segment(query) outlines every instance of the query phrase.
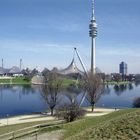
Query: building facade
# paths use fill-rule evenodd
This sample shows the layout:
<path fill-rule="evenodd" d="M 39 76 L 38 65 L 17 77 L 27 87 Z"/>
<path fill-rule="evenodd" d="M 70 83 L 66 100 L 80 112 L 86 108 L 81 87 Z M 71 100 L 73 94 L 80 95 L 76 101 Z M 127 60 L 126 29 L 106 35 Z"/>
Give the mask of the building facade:
<path fill-rule="evenodd" d="M 127 70 L 128 68 L 126 63 L 125 62 L 121 62 L 119 66 L 119 73 L 124 76 L 125 75 L 127 75 Z"/>

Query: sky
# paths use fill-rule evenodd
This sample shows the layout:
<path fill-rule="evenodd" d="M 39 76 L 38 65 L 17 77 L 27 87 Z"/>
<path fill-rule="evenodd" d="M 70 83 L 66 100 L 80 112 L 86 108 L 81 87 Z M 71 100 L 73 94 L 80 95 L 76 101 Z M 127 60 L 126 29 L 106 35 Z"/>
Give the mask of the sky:
<path fill-rule="evenodd" d="M 8 68 L 14 66 L 14 65 L 19 66 L 20 59 L 22 59 L 22 68 L 27 68 L 25 67 L 42 69 L 46 67 L 50 69 L 56 67 L 60 69 L 65 68 L 71 63 L 73 56 L 75 57 L 75 61 L 78 67 L 81 68 L 81 66 L 76 55 L 74 55 L 74 49 L 75 46 L 78 50 L 87 69 L 90 69 L 90 62 L 91 40 L 89 36 L 89 24 L 91 17 L 91 0 L 0 0 L 0 59 L 4 58 L 4 67 Z M 121 61 L 125 61 L 128 65 L 128 73 L 140 73 L 140 11 L 139 4 L 140 6 L 140 0 L 95 0 L 95 13 L 96 21 L 98 25 L 98 35 L 96 39 L 96 64 L 99 69 L 103 72 L 108 73 L 119 72 L 119 65 Z"/>

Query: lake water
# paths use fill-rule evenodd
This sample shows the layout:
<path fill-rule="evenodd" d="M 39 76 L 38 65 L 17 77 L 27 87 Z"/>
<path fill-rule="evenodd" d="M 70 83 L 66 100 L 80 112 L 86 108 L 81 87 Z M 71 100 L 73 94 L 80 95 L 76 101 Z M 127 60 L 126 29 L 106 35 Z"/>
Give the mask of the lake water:
<path fill-rule="evenodd" d="M 26 85 L 22 86 L 17 85 L 19 86 L 13 85 L 15 86 L 5 85 L 0 85 L 0 117 L 12 116 L 16 115 L 27 114 L 33 113 L 42 112 L 48 109 L 47 105 L 44 100 L 41 93 L 41 88 L 38 86 L 33 85 L 31 86 Z M 118 87 L 111 86 L 107 87 L 104 93 L 98 101 L 96 105 L 96 106 L 100 107 L 115 108 L 129 108 L 133 106 L 133 102 L 136 97 L 140 97 L 140 86 L 138 85 L 133 84 L 129 85 L 125 85 Z M 61 93 L 61 103 L 70 99 L 75 99 L 79 102 L 81 99 L 83 95 L 83 92 L 76 93 L 72 92 L 64 91 L 62 92 Z M 82 105 L 83 106 L 88 106 L 89 104 L 87 100 L 85 99 Z"/>

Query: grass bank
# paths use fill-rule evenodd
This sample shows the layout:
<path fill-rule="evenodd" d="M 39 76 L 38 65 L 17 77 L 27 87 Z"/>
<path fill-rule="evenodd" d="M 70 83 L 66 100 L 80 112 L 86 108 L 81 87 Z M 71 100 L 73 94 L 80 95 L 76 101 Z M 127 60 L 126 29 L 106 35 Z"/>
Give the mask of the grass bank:
<path fill-rule="evenodd" d="M 30 81 L 27 80 L 23 77 L 13 77 L 10 79 L 0 79 L 0 84 L 22 84 L 20 85 L 25 84 L 30 84 Z"/>
<path fill-rule="evenodd" d="M 102 140 L 106 140 L 110 139 L 117 140 L 117 139 L 122 140 L 134 140 L 132 139 L 138 140 L 140 137 L 140 109 L 124 109 L 126 110 L 121 110 L 102 116 L 90 117 L 86 117 L 82 119 L 71 123 L 63 124 L 63 128 L 61 127 L 57 128 L 58 129 L 62 129 L 64 130 L 64 135 L 62 139 L 71 140 L 98 140 L 96 139 Z M 53 121 L 41 121 L 37 122 L 32 122 L 28 123 L 20 124 L 13 125 L 0 127 L 0 135 L 6 133 L 28 127 L 33 126 L 38 124 L 49 123 L 53 124 Z M 43 131 L 46 132 L 50 131 L 47 129 Z M 52 130 L 55 130 L 56 128 L 52 128 Z"/>
<path fill-rule="evenodd" d="M 128 81 L 121 81 L 119 82 L 111 81 L 109 82 L 105 82 L 105 84 L 112 85 L 122 85 L 132 83 Z"/>
<path fill-rule="evenodd" d="M 31 81 L 26 79 L 25 77 L 12 77 L 12 79 L 2 79 L 1 77 L 0 82 L 0 84 L 18 84 L 16 85 L 20 84 L 18 85 L 27 84 L 31 84 Z M 64 78 L 62 79 L 63 81 L 63 86 L 64 88 L 68 87 L 68 86 L 76 83 L 76 79 L 68 78 Z M 124 81 L 118 82 L 112 81 L 110 82 L 105 82 L 106 86 L 107 84 L 110 85 L 117 85 L 115 84 L 119 85 L 127 84 L 131 83 L 128 81 Z"/>
<path fill-rule="evenodd" d="M 96 139 L 102 140 L 106 140 L 110 139 L 117 140 L 117 139 L 122 140 L 130 140 L 134 139 L 138 140 L 140 137 L 140 110 L 138 109 L 125 109 L 127 110 L 122 110 L 111 113 L 107 115 L 96 117 L 88 117 L 84 119 L 68 124 L 64 126 L 64 127 L 66 131 L 64 135 L 63 139 L 72 140 L 98 140 Z"/>
<path fill-rule="evenodd" d="M 62 85 L 64 86 L 62 87 L 68 87 L 68 86 L 76 83 L 76 80 L 74 79 L 68 79 L 64 78 L 63 81 Z"/>
<path fill-rule="evenodd" d="M 27 84 L 31 84 L 31 81 L 30 80 L 26 80 L 26 78 L 22 77 L 13 77 L 10 79 L 11 78 L 7 79 L 0 79 L 0 84 L 14 84 L 18 85 Z M 72 84 L 75 84 L 76 80 L 72 79 L 68 79 L 64 78 L 63 80 L 63 84 L 62 82 L 64 88 L 67 87 Z"/>

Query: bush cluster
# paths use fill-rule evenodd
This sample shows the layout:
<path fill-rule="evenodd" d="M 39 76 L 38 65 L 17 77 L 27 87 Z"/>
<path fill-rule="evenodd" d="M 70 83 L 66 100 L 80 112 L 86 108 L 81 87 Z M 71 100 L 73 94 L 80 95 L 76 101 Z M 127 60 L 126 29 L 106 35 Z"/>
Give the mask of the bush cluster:
<path fill-rule="evenodd" d="M 139 97 L 135 98 L 135 99 L 133 103 L 133 107 L 138 108 L 140 108 L 140 97 Z"/>
<path fill-rule="evenodd" d="M 66 122 L 71 122 L 76 120 L 77 119 L 81 118 L 85 115 L 85 111 L 78 106 L 78 104 L 74 103 L 68 103 L 64 104 L 60 107 L 57 109 L 56 114 L 56 115 L 58 118 L 66 120 Z"/>

